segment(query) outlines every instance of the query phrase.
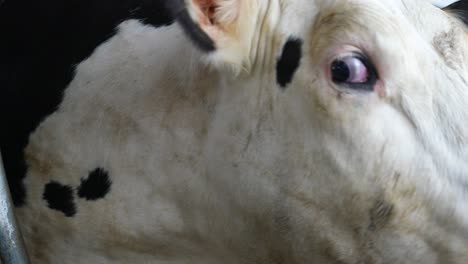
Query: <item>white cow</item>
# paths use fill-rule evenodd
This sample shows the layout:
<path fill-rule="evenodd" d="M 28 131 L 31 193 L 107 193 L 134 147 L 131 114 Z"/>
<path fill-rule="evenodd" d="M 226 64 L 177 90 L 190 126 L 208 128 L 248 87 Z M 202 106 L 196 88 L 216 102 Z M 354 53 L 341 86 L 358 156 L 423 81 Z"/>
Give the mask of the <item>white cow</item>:
<path fill-rule="evenodd" d="M 461 10 L 442 10 L 423 0 L 218 0 L 170 0 L 169 7 L 180 24 L 156 29 L 133 20 L 122 23 L 118 33 L 79 66 L 58 110 L 44 121 L 31 137 L 26 153 L 29 170 L 26 179 L 27 205 L 16 210 L 32 263 L 80 263 L 237 264 L 374 263 L 467 264 L 468 257 L 468 34 L 460 19 Z"/>

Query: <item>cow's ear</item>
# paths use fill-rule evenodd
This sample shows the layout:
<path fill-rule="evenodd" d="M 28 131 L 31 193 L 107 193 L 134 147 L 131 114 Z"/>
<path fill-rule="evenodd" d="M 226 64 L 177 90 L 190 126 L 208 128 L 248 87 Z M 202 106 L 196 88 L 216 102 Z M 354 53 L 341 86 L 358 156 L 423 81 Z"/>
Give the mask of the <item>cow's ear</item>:
<path fill-rule="evenodd" d="M 454 15 L 460 19 L 468 26 L 468 1 L 466 0 L 462 0 L 457 2 L 456 2 L 444 8 L 442 9 Z"/>
<path fill-rule="evenodd" d="M 245 54 L 247 45 L 245 37 L 245 28 L 250 28 L 245 21 L 252 21 L 248 18 L 243 20 L 240 17 L 243 12 L 243 5 L 248 0 L 167 0 L 167 7 L 177 21 L 181 26 L 186 34 L 199 49 L 207 54 L 211 62 L 222 63 L 233 65 L 241 64 Z M 249 8 L 245 8 L 247 13 L 250 13 Z"/>

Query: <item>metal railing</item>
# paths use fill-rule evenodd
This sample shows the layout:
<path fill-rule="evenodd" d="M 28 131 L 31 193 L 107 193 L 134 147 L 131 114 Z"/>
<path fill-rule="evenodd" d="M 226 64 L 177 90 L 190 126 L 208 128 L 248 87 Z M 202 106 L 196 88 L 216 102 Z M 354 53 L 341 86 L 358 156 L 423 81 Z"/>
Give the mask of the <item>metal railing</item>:
<path fill-rule="evenodd" d="M 26 251 L 20 230 L 17 225 L 12 201 L 2 160 L 1 151 L 0 154 L 0 259 L 2 264 L 28 264 L 29 260 Z"/>

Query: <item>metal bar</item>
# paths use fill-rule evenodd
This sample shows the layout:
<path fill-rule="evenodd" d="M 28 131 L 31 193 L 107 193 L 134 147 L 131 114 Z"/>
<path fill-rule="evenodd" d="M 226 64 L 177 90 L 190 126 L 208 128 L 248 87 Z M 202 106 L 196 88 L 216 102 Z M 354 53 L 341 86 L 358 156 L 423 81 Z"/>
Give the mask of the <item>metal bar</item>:
<path fill-rule="evenodd" d="M 0 259 L 3 264 L 28 264 L 29 261 L 20 231 L 17 225 L 13 205 L 11 198 L 6 176 L 3 165 L 1 153 L 0 151 Z"/>

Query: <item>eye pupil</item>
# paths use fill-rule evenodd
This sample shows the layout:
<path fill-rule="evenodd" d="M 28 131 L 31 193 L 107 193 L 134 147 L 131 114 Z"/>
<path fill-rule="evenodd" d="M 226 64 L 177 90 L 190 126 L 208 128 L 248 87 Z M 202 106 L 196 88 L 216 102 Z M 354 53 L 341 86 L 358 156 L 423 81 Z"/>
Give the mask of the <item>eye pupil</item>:
<path fill-rule="evenodd" d="M 374 67 L 368 57 L 363 54 L 356 52 L 343 56 L 337 57 L 332 62 L 330 66 L 330 76 L 333 82 L 343 88 L 357 90 L 367 90 L 372 91 L 378 79 L 378 75 Z"/>
<path fill-rule="evenodd" d="M 346 62 L 342 60 L 336 60 L 332 63 L 331 68 L 332 80 L 336 83 L 342 83 L 347 81 L 350 77 L 350 70 Z"/>

